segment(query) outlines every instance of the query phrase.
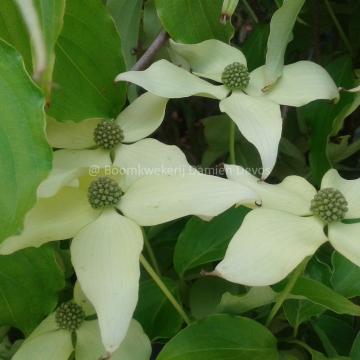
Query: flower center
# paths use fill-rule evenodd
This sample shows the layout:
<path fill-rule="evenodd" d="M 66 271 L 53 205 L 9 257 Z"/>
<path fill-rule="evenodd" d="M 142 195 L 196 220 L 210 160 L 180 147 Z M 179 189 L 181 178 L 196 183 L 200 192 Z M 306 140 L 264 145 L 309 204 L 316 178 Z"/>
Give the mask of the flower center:
<path fill-rule="evenodd" d="M 91 183 L 88 189 L 88 199 L 92 207 L 96 209 L 101 208 L 108 206 L 112 206 L 116 205 L 119 201 L 123 193 L 116 181 L 108 177 L 99 177 Z"/>
<path fill-rule="evenodd" d="M 77 304 L 71 301 L 66 303 L 61 304 L 56 311 L 55 315 L 55 319 L 57 324 L 59 328 L 68 330 L 72 332 L 78 329 L 85 318 L 85 314 L 82 308 Z"/>
<path fill-rule="evenodd" d="M 227 65 L 223 71 L 222 76 L 222 83 L 232 90 L 239 89 L 244 89 L 249 85 L 250 76 L 248 70 L 246 66 L 238 62 L 234 62 L 233 64 Z"/>
<path fill-rule="evenodd" d="M 112 121 L 105 120 L 98 124 L 94 131 L 94 140 L 97 145 L 105 149 L 110 150 L 114 148 L 117 145 L 122 142 L 123 138 L 123 132 L 121 128 L 117 124 Z"/>
<path fill-rule="evenodd" d="M 311 211 L 322 220 L 327 223 L 329 223 L 342 220 L 348 210 L 348 204 L 345 198 L 341 192 L 333 188 L 324 188 L 317 193 L 311 202 Z"/>

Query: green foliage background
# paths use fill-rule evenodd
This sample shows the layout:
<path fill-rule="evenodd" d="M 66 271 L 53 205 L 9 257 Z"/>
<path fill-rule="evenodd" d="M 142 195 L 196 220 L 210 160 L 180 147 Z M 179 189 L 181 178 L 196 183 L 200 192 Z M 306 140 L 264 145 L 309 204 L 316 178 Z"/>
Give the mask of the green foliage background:
<path fill-rule="evenodd" d="M 240 1 L 231 21 L 224 24 L 220 22 L 222 0 L 41 0 L 35 2 L 40 12 L 50 60 L 45 79 L 36 85 L 30 78 L 34 65 L 28 33 L 13 0 L 1 0 L 0 5 L 0 173 L 1 177 L 0 224 L 0 240 L 20 231 L 26 211 L 34 205 L 36 188 L 51 168 L 51 152 L 44 135 L 46 114 L 60 121 L 80 121 L 89 118 L 114 116 L 140 93 L 138 88 L 113 83 L 116 74 L 131 68 L 163 29 L 177 42 L 192 43 L 215 38 L 241 48 L 248 60 L 250 71 L 264 63 L 270 18 L 282 1 L 254 0 Z M 276 319 L 269 328 L 264 327 L 265 319 L 285 283 L 269 287 L 252 289 L 228 283 L 224 280 L 201 277 L 200 271 L 213 269 L 215 263 L 223 257 L 227 244 L 248 211 L 243 207 L 231 209 L 209 222 L 193 217 L 145 229 L 166 284 L 194 321 L 189 327 L 185 327 L 179 315 L 157 287 L 144 272 L 140 285 L 140 299 L 135 315 L 152 341 L 155 360 L 205 360 L 232 359 L 251 360 L 360 359 L 360 325 L 359 320 L 360 270 L 327 245 L 320 248 L 297 283 Z M 283 107 L 284 126 L 277 165 L 269 181 L 278 182 L 288 175 L 301 175 L 318 187 L 323 174 L 332 166 L 348 178 L 360 178 L 360 111 L 360 94 L 343 93 L 337 105 L 321 100 L 298 109 Z M 75 278 L 69 259 L 67 242 L 0 256 L 0 359 L 9 359 L 23 337 L 28 335 L 60 302 L 70 299 Z M 359 85 L 360 47 L 360 4 L 358 0 L 306 0 L 294 29 L 294 39 L 288 46 L 285 63 L 307 58 L 326 67 L 339 87 L 350 88 Z M 192 98 L 170 101 L 165 121 L 154 137 L 166 143 L 178 145 L 192 164 L 211 169 L 221 177 L 222 162 L 227 162 L 230 119 L 219 113 L 215 100 Z M 257 168 L 260 162 L 257 152 L 238 132 L 236 138 L 236 162 L 244 167 Z M 168 58 L 167 49 L 163 48 L 156 54 L 157 58 Z"/>

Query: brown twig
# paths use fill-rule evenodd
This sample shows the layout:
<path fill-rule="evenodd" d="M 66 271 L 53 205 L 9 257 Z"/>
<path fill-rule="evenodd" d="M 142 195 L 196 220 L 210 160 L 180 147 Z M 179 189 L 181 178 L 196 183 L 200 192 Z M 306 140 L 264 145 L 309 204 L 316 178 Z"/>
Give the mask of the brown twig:
<path fill-rule="evenodd" d="M 167 41 L 169 37 L 169 36 L 165 31 L 161 31 L 150 46 L 133 67 L 132 70 L 135 71 L 143 70 L 147 68 L 150 64 L 154 58 L 156 54 L 160 49 Z"/>

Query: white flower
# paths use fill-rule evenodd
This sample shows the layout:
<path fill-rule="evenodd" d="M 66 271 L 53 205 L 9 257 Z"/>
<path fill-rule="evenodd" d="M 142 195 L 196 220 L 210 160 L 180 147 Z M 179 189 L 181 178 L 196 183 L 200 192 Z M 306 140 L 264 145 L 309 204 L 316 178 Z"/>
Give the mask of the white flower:
<path fill-rule="evenodd" d="M 302 61 L 289 65 L 284 66 L 282 70 L 282 77 L 271 87 L 266 89 L 265 66 L 261 66 L 249 74 L 249 81 L 246 80 L 246 59 L 241 51 L 217 40 L 207 40 L 197 44 L 181 44 L 170 41 L 171 49 L 188 63 L 192 73 L 165 60 L 161 60 L 153 64 L 144 71 L 131 71 L 120 74 L 116 80 L 128 81 L 132 82 L 159 96 L 170 98 L 177 98 L 197 95 L 215 98 L 220 100 L 220 110 L 230 116 L 244 136 L 258 149 L 263 165 L 263 179 L 269 175 L 276 162 L 278 146 L 281 137 L 282 123 L 280 105 L 301 106 L 317 99 L 335 99 L 339 96 L 337 87 L 329 75 L 321 66 L 309 61 Z M 224 85 L 214 85 L 200 78 L 210 79 L 222 84 L 225 68 L 232 64 L 238 67 L 242 66 L 240 78 L 233 80 L 243 84 L 240 88 L 230 91 L 229 87 Z"/>
<path fill-rule="evenodd" d="M 70 165 L 65 167 L 61 157 L 56 157 L 53 166 L 58 172 L 52 172 L 58 179 L 57 186 L 55 181 L 44 181 L 38 189 L 38 197 L 48 197 L 54 195 L 63 182 L 67 182 L 69 177 L 73 177 L 75 173 L 79 175 L 84 171 L 88 171 L 88 167 L 100 165 L 111 165 L 112 158 L 114 166 L 125 171 L 136 166 L 147 166 L 146 162 L 155 159 L 161 154 L 162 163 L 158 162 L 159 167 L 167 168 L 168 162 L 163 153 L 168 149 L 155 139 L 143 139 L 154 132 L 161 124 L 163 120 L 168 99 L 163 98 L 149 93 L 144 93 L 123 110 L 114 121 L 101 119 L 87 119 L 79 123 L 69 122 L 59 122 L 49 117 L 47 123 L 47 137 L 51 147 L 72 150 L 74 160 L 79 156 L 83 158 L 83 168 L 77 168 Z M 120 133 L 121 137 L 114 141 L 114 146 L 105 148 L 101 146 L 102 141 L 95 142 L 95 132 L 102 139 L 107 139 L 110 135 L 114 139 L 110 131 L 114 129 Z M 142 175 L 131 169 L 132 171 L 131 178 L 132 180 Z M 103 124 L 115 127 L 107 130 L 102 128 Z M 82 153 L 78 150 L 89 149 Z M 97 147 L 96 152 L 90 150 Z"/>
<path fill-rule="evenodd" d="M 91 319 L 95 316 L 95 311 L 79 293 L 77 285 L 74 292 L 74 301 L 69 303 L 62 304 L 56 312 L 48 316 L 30 335 L 22 344 L 19 349 L 12 358 L 14 360 L 34 360 L 38 359 L 67 360 L 74 351 L 76 360 L 102 359 L 106 352 L 101 342 L 98 321 Z M 121 345 L 111 356 L 111 360 L 149 360 L 151 353 L 151 343 L 138 322 L 132 319 L 124 340 Z M 62 315 L 72 314 L 72 320 L 73 324 L 68 324 L 68 319 L 59 323 L 59 314 L 61 311 L 60 320 Z M 73 333 L 76 333 L 75 342 L 77 343 L 73 344 Z M 67 329 L 70 325 L 71 330 Z"/>
<path fill-rule="evenodd" d="M 39 197 L 36 206 L 26 215 L 23 233 L 7 238 L 0 246 L 0 254 L 8 254 L 29 246 L 37 247 L 47 242 L 72 238 L 71 251 L 72 262 L 83 291 L 96 309 L 103 343 L 108 352 L 114 352 L 122 341 L 127 331 L 137 302 L 140 271 L 139 266 L 139 259 L 143 246 L 143 238 L 140 226 L 155 225 L 192 214 L 211 218 L 222 212 L 235 203 L 254 200 L 256 196 L 253 191 L 241 185 L 221 178 L 200 174 L 188 164 L 184 155 L 177 147 L 162 144 L 152 139 L 148 139 L 133 145 L 128 159 L 129 163 L 133 157 L 142 168 L 156 169 L 161 163 L 178 170 L 182 168 L 182 172 L 172 176 L 146 176 L 139 179 L 123 175 L 116 175 L 103 179 L 104 171 L 112 165 L 106 150 L 59 150 L 54 153 L 54 167 L 50 175 L 41 186 L 43 197 Z M 89 165 L 98 165 L 99 172 L 96 177 L 89 174 Z M 148 143 L 154 144 L 150 149 L 144 150 Z M 53 194 L 49 197 L 44 197 L 44 193 Z"/>
<path fill-rule="evenodd" d="M 296 176 L 290 176 L 278 185 L 272 185 L 261 182 L 241 168 L 236 166 L 227 166 L 227 174 L 229 178 L 251 188 L 258 193 L 261 199 L 261 204 L 260 208 L 253 210 L 246 216 L 242 225 L 232 239 L 227 250 L 225 257 L 216 267 L 215 274 L 233 282 L 253 286 L 260 286 L 273 284 L 285 278 L 302 260 L 311 255 L 325 242 L 329 241 L 335 249 L 355 264 L 360 266 L 360 222 L 348 221 L 360 218 L 360 179 L 354 180 L 346 180 L 340 177 L 336 170 L 329 170 L 323 177 L 321 187 L 319 192 L 303 178 Z"/>
<path fill-rule="evenodd" d="M 156 130 L 161 124 L 163 120 L 168 99 L 154 95 L 150 93 L 144 93 L 136 99 L 120 113 L 113 123 L 117 125 L 121 130 L 123 135 L 120 143 L 113 148 L 120 151 L 123 144 L 132 143 L 140 140 L 148 136 Z M 78 123 L 72 122 L 59 122 L 48 117 L 47 132 L 48 142 L 55 148 L 78 149 L 82 149 L 91 148 L 97 145 L 94 138 L 94 131 L 98 125 L 104 121 L 110 121 L 101 119 L 87 119 Z"/>

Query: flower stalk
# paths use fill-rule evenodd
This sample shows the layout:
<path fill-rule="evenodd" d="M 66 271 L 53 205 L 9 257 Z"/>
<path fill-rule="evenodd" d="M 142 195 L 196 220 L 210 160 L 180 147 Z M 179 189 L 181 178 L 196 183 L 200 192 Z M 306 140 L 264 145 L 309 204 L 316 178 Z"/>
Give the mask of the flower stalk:
<path fill-rule="evenodd" d="M 266 326 L 269 327 L 272 321 L 280 309 L 283 304 L 290 294 L 294 287 L 299 277 L 303 274 L 309 260 L 309 257 L 306 257 L 293 272 L 290 276 L 288 282 L 285 287 L 281 292 L 278 297 L 273 307 L 270 312 L 266 321 Z"/>
<path fill-rule="evenodd" d="M 235 147 L 235 125 L 234 121 L 231 120 L 230 123 L 229 143 L 229 160 L 230 164 L 236 164 Z"/>
<path fill-rule="evenodd" d="M 186 324 L 189 325 L 191 322 L 188 316 L 182 307 L 169 290 L 164 283 L 150 264 L 145 258 L 142 254 L 140 257 L 140 262 L 149 275 L 157 285 L 169 301 L 177 311 L 180 315 Z"/>
<path fill-rule="evenodd" d="M 161 276 L 161 273 L 159 265 L 153 250 L 149 240 L 144 230 L 143 231 L 143 235 L 145 248 L 149 257 L 153 267 L 157 274 Z"/>

